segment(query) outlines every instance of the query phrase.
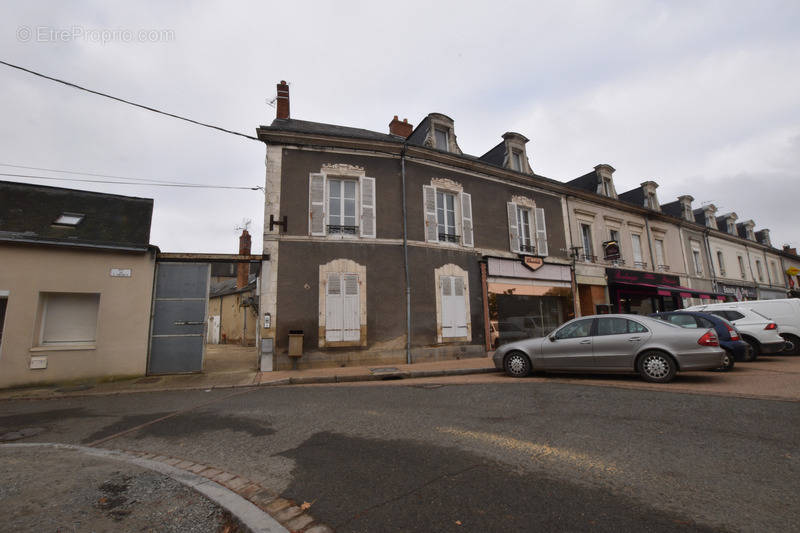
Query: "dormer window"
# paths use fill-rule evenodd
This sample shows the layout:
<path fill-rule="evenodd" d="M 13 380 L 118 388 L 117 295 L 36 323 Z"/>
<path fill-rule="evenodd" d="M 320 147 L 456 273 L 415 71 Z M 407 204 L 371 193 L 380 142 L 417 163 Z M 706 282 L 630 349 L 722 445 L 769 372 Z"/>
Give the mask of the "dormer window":
<path fill-rule="evenodd" d="M 753 229 L 752 227 L 747 227 L 746 231 L 747 239 L 750 240 L 755 240 Z"/>
<path fill-rule="evenodd" d="M 705 215 L 705 225 L 708 227 L 713 227 L 714 225 L 714 218 L 711 214 L 707 213 Z"/>
<path fill-rule="evenodd" d="M 602 186 L 603 194 L 607 197 L 613 197 L 612 190 L 611 179 L 609 178 L 603 178 L 602 182 Z"/>
<path fill-rule="evenodd" d="M 735 225 L 733 221 L 729 219 L 727 222 L 727 232 L 730 234 L 734 234 L 735 236 Z"/>
<path fill-rule="evenodd" d="M 655 193 L 649 193 L 647 196 L 647 203 L 646 207 L 650 207 L 649 208 L 654 210 L 658 210 L 658 202 L 657 202 Z"/>
<path fill-rule="evenodd" d="M 68 213 L 64 212 L 51 224 L 58 226 L 69 227 L 74 227 L 78 225 L 86 216 L 82 214 L 72 213 Z"/>
<path fill-rule="evenodd" d="M 691 205 L 689 204 L 685 204 L 684 207 L 684 217 L 685 219 L 690 221 L 694 221 L 694 217 L 692 211 Z"/>
<path fill-rule="evenodd" d="M 434 129 L 435 136 L 435 140 L 436 148 L 440 150 L 449 151 L 449 132 L 446 128 L 436 127 Z"/>
<path fill-rule="evenodd" d="M 512 169 L 519 172 L 523 172 L 522 153 L 518 150 L 512 150 L 511 161 Z"/>

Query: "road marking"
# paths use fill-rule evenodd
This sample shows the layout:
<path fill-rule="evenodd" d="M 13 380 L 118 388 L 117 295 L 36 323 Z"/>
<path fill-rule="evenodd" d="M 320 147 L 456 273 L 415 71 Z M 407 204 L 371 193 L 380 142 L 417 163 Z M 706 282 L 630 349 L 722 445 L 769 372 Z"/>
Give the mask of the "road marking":
<path fill-rule="evenodd" d="M 498 434 L 465 430 L 451 427 L 437 427 L 438 431 L 459 437 L 482 441 L 507 449 L 530 454 L 532 459 L 550 459 L 568 463 L 581 468 L 604 473 L 615 474 L 619 473 L 619 469 L 612 463 L 607 463 L 582 453 L 576 452 L 566 449 L 516 439 Z"/>

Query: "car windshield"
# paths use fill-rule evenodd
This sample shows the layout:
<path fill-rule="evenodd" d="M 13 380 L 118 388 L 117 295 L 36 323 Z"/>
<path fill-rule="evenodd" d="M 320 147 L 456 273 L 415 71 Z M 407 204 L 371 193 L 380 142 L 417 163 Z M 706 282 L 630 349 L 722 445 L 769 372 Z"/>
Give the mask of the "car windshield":
<path fill-rule="evenodd" d="M 766 316 L 751 308 L 748 308 L 749 311 L 768 321 L 773 319 L 770 319 L 772 318 Z"/>

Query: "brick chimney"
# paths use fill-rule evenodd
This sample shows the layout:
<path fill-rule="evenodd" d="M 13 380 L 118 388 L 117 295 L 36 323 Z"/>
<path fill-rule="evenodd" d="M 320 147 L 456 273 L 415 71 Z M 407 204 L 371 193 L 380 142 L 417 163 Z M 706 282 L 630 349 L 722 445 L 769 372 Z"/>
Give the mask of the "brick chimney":
<path fill-rule="evenodd" d="M 244 287 L 248 284 L 250 267 L 249 263 L 238 263 L 237 268 L 237 282 L 236 287 L 239 289 Z M 251 237 L 248 231 L 245 228 L 239 238 L 239 255 L 251 255 Z"/>
<path fill-rule="evenodd" d="M 784 245 L 783 247 L 783 251 L 785 252 L 793 255 L 797 255 L 797 249 L 788 245 Z"/>
<path fill-rule="evenodd" d="M 389 124 L 389 130 L 390 134 L 398 135 L 404 138 L 408 138 L 413 130 L 413 125 L 409 123 L 407 118 L 404 118 L 402 122 L 399 120 L 396 114 L 393 119 Z"/>
<path fill-rule="evenodd" d="M 277 94 L 276 117 L 278 119 L 290 119 L 290 111 L 289 88 L 288 84 L 283 79 L 277 86 Z"/>

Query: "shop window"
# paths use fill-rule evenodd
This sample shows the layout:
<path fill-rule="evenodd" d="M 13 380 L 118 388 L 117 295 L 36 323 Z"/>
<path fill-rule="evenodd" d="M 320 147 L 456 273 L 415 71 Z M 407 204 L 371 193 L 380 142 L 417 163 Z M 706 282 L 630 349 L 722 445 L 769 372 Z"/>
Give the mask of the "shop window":
<path fill-rule="evenodd" d="M 310 175 L 309 196 L 309 232 L 312 236 L 365 237 L 374 238 L 376 234 L 375 178 L 363 176 L 343 177 L 329 176 L 324 173 L 315 173 Z"/>
<path fill-rule="evenodd" d="M 41 326 L 39 338 L 39 344 L 43 346 L 74 345 L 93 345 L 96 341 L 97 324 L 100 294 L 92 293 L 59 293 L 49 292 L 40 294 L 40 320 Z"/>

